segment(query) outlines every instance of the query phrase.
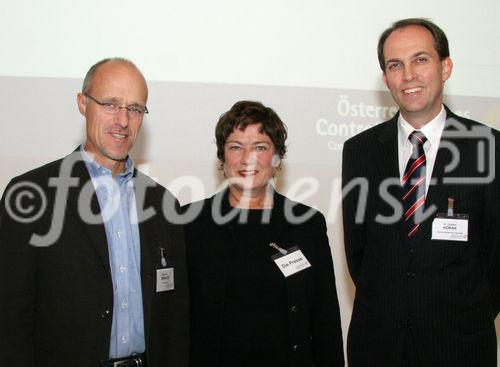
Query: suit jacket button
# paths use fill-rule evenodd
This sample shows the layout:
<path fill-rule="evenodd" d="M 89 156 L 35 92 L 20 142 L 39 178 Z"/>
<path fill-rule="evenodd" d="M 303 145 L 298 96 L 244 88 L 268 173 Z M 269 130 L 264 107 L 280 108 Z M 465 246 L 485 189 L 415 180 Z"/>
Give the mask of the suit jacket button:
<path fill-rule="evenodd" d="M 293 351 L 296 352 L 299 350 L 299 346 L 298 345 L 294 345 L 292 348 Z"/>
<path fill-rule="evenodd" d="M 101 317 L 102 319 L 106 319 L 110 317 L 111 313 L 110 310 L 106 310 L 101 313 Z"/>
<path fill-rule="evenodd" d="M 290 310 L 291 312 L 296 313 L 298 309 L 298 307 L 294 305 L 290 308 Z"/>
<path fill-rule="evenodd" d="M 411 272 L 407 271 L 409 272 L 406 272 L 406 276 L 409 278 L 413 278 L 415 277 L 415 273 Z"/>

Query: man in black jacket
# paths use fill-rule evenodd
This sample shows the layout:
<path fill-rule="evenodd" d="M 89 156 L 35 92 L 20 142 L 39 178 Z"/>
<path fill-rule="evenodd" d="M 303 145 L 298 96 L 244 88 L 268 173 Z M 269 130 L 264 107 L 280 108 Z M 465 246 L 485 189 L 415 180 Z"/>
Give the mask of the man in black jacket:
<path fill-rule="evenodd" d="M 48 367 L 67 366 L 97 367 L 102 366 L 186 366 L 188 362 L 188 294 L 183 229 L 167 221 L 170 214 L 161 209 L 164 202 L 167 211 L 174 211 L 178 205 L 176 199 L 160 185 L 136 170 L 128 153 L 137 138 L 145 112 L 148 92 L 144 76 L 133 63 L 124 58 L 104 59 L 90 68 L 77 99 L 79 109 L 86 121 L 87 142 L 66 157 L 14 178 L 5 190 L 0 209 L 0 366 Z"/>
<path fill-rule="evenodd" d="M 443 31 L 427 19 L 406 19 L 397 22 L 380 36 L 378 52 L 384 80 L 400 109 L 396 116 L 352 138 L 345 143 L 343 154 L 343 211 L 345 246 L 349 270 L 356 287 L 356 293 L 347 346 L 349 367 L 403 366 L 442 367 L 472 366 L 496 367 L 497 348 L 494 321 L 500 307 L 498 267 L 500 246 L 499 199 L 499 133 L 476 122 L 459 117 L 443 105 L 444 82 L 450 77 L 453 65 L 449 56 L 448 43 Z"/>

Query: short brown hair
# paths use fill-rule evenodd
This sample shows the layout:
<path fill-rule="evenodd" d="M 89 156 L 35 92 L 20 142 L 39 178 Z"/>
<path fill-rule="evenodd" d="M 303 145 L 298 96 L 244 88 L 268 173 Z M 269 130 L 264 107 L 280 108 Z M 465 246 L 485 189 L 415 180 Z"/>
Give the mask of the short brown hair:
<path fill-rule="evenodd" d="M 230 110 L 221 115 L 215 129 L 215 133 L 217 148 L 217 156 L 220 161 L 224 163 L 224 149 L 227 139 L 232 132 L 236 129 L 243 131 L 248 125 L 257 124 L 261 125 L 260 132 L 268 136 L 274 144 L 276 151 L 280 158 L 284 158 L 286 151 L 285 143 L 287 138 L 287 129 L 285 125 L 273 109 L 265 106 L 262 103 L 254 101 L 239 101 L 234 104 Z"/>
<path fill-rule="evenodd" d="M 380 36 L 377 49 L 379 63 L 381 68 L 385 73 L 385 57 L 383 51 L 385 42 L 391 33 L 398 29 L 413 25 L 424 27 L 430 32 L 433 37 L 436 51 L 442 60 L 450 56 L 448 41 L 444 31 L 430 20 L 425 18 L 406 18 L 398 21 L 392 24 L 392 26 L 385 30 Z"/>

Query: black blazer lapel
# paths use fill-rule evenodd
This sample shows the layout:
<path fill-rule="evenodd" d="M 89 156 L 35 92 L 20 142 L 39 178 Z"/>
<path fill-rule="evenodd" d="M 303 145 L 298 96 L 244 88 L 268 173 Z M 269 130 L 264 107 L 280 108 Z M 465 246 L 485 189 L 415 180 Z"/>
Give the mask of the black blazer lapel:
<path fill-rule="evenodd" d="M 399 202 L 401 208 L 403 208 L 402 197 L 402 187 L 400 183 L 399 163 L 398 142 L 398 127 L 397 125 L 399 113 L 397 113 L 383 128 L 378 138 L 377 150 L 375 153 L 376 166 L 379 174 L 380 180 L 375 180 L 375 182 L 382 182 L 386 179 L 393 179 L 395 182 L 388 187 L 388 193 Z M 406 227 L 402 216 L 396 224 L 400 233 L 401 243 L 406 244 Z"/>
<path fill-rule="evenodd" d="M 286 243 L 280 243 L 279 239 L 282 234 L 290 225 L 286 218 L 293 212 L 293 202 L 282 195 L 275 191 L 274 192 L 273 203 L 273 207 L 271 215 L 272 228 L 274 241 L 277 241 L 279 246 L 286 248 L 290 247 L 290 245 Z"/>
<path fill-rule="evenodd" d="M 462 146 L 464 142 L 459 139 L 454 139 L 451 141 L 446 138 L 446 132 L 454 131 L 457 128 L 453 126 L 453 121 L 457 119 L 457 116 L 455 115 L 445 106 L 447 116 L 435 161 L 433 169 L 431 182 L 427 194 L 425 204 L 425 211 L 428 215 L 422 225 L 419 235 L 430 236 L 432 222 L 439 208 L 443 209 L 443 203 L 446 203 L 450 192 L 450 186 L 443 184 L 443 178 L 446 174 L 445 170 L 447 165 L 453 160 L 452 152 L 446 146 L 451 143 L 459 152 L 464 150 Z"/>
<path fill-rule="evenodd" d="M 61 166 L 61 174 L 64 175 L 64 170 L 68 168 L 71 169 L 71 178 L 78 178 L 78 183 L 76 187 L 70 187 L 68 194 L 68 210 L 72 210 L 74 215 L 80 222 L 82 227 L 89 238 L 90 245 L 94 247 L 111 282 L 111 277 L 107 239 L 97 196 L 94 190 L 92 182 L 86 166 L 80 153 L 78 148 L 64 159 Z M 85 213 L 81 210 L 85 211 L 90 210 L 97 223 L 93 224 L 88 223 L 85 219 Z M 89 202 L 81 201 L 87 199 L 91 190 L 90 208 L 87 206 Z M 81 209 L 79 205 L 83 206 Z"/>
<path fill-rule="evenodd" d="M 165 238 L 166 243 L 160 243 L 158 231 L 160 224 L 158 223 L 159 217 L 162 213 L 158 212 L 162 198 L 157 198 L 155 187 L 148 187 L 145 181 L 140 178 L 140 174 L 134 169 L 134 186 L 140 239 L 141 271 L 141 280 L 143 307 L 145 342 L 147 351 L 150 345 L 151 325 L 151 314 L 152 300 L 156 290 L 156 269 L 160 264 L 160 252 L 159 247 L 164 247 L 168 258 L 168 239 Z M 151 218 L 146 219 L 142 214 L 146 215 L 146 210 L 154 209 L 155 213 Z M 168 293 L 162 296 L 168 297 Z"/>
<path fill-rule="evenodd" d="M 382 179 L 389 178 L 394 178 L 399 179 L 400 175 L 399 173 L 398 152 L 398 132 L 397 123 L 399 114 L 396 114 L 384 127 L 379 135 L 378 140 L 379 144 L 376 146 L 377 150 L 374 158 L 377 162 L 376 166 L 378 169 L 379 174 Z M 395 194 L 397 190 L 397 199 L 401 199 L 401 188 L 395 190 Z M 398 188 L 396 184 L 394 188 Z"/>

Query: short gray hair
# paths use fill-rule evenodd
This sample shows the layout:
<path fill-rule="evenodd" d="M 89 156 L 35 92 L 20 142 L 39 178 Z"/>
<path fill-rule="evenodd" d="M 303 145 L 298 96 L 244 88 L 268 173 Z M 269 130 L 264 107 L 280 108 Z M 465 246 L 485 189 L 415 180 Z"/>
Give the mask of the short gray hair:
<path fill-rule="evenodd" d="M 110 58 L 106 58 L 99 61 L 92 66 L 91 66 L 86 75 L 83 82 L 82 89 L 82 93 L 85 94 L 89 93 L 89 92 L 93 78 L 98 68 L 102 65 L 109 62 L 117 62 L 127 64 L 133 67 L 139 71 L 137 67 L 133 62 L 128 59 L 120 57 L 114 57 Z"/>

